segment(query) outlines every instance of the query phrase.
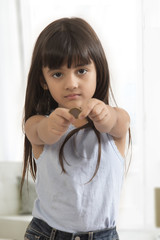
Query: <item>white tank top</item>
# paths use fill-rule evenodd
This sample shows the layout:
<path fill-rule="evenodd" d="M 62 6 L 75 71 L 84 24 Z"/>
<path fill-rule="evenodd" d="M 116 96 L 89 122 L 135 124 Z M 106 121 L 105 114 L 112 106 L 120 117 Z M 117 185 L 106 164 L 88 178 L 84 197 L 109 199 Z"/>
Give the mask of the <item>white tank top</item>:
<path fill-rule="evenodd" d="M 101 134 L 101 159 L 99 168 L 97 173 L 91 182 L 87 183 L 93 176 L 96 167 L 98 154 L 98 140 L 93 130 L 89 128 L 81 130 L 70 139 L 66 144 L 64 148 L 64 155 L 67 162 L 66 164 L 64 160 L 64 166 L 67 174 L 63 173 L 59 161 L 59 149 L 67 134 L 75 128 L 71 124 L 66 134 L 56 143 L 52 145 L 45 145 L 42 153 L 36 161 L 37 167 L 36 185 L 37 197 L 33 210 L 33 216 L 46 222 L 52 227 L 62 231 L 71 232 L 79 232 L 94 231 L 106 228 L 110 228 L 115 226 L 118 211 L 120 195 L 123 180 L 124 170 L 124 160 L 117 148 L 112 137 L 108 134 L 104 133 Z"/>

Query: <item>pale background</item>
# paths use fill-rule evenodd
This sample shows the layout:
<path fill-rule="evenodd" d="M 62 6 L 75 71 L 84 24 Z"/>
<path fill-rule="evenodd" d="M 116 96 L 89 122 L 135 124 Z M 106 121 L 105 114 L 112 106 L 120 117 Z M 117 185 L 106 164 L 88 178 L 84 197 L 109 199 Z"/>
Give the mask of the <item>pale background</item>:
<path fill-rule="evenodd" d="M 160 150 L 159 152 L 160 126 L 159 122 L 160 114 L 159 110 L 160 94 L 160 13 L 160 0 L 85 0 L 80 1 L 70 0 L 0 0 L 0 107 L 1 111 L 0 124 L 0 166 L 6 162 L 13 162 L 22 161 L 23 155 L 23 145 L 22 122 L 25 89 L 27 76 L 32 52 L 35 41 L 38 35 L 43 28 L 52 21 L 58 18 L 75 16 L 84 18 L 90 23 L 97 33 L 104 47 L 109 64 L 113 89 L 118 105 L 126 109 L 129 113 L 131 117 L 131 125 L 133 144 L 133 155 L 130 169 L 124 184 L 118 226 L 122 229 L 146 229 L 155 227 L 154 187 L 160 187 Z M 12 170 L 6 167 L 7 172 Z M 4 193 L 0 191 L 0 196 Z"/>

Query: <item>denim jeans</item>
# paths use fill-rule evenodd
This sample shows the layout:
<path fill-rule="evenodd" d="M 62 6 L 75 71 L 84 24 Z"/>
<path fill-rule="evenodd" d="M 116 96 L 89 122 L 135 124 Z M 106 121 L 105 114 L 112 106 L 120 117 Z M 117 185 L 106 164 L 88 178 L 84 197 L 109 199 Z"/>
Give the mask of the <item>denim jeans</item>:
<path fill-rule="evenodd" d="M 25 235 L 24 240 L 119 240 L 118 234 L 117 233 L 116 228 L 106 229 L 98 231 L 91 232 L 77 233 L 70 233 L 57 230 L 49 226 L 48 224 L 41 220 L 36 218 L 33 218 L 26 231 Z"/>

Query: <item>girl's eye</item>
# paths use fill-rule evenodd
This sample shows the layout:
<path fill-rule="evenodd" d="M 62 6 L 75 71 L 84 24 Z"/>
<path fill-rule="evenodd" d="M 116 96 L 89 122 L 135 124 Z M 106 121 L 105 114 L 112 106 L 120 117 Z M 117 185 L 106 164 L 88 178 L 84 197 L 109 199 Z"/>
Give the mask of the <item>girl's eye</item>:
<path fill-rule="evenodd" d="M 60 78 L 62 75 L 62 73 L 58 72 L 56 74 L 55 72 L 52 76 L 55 78 Z"/>
<path fill-rule="evenodd" d="M 87 70 L 85 69 L 79 69 L 78 72 L 79 75 L 83 75 L 87 73 Z"/>

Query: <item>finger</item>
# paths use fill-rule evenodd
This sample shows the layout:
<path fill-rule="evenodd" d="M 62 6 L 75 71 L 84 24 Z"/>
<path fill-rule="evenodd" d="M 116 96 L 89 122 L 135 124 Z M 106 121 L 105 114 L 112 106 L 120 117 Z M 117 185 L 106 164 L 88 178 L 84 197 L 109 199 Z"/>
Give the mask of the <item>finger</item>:
<path fill-rule="evenodd" d="M 90 118 L 94 118 L 101 114 L 104 108 L 104 105 L 100 104 L 102 103 L 97 103 L 99 104 L 96 104 L 92 110 L 89 115 Z"/>
<path fill-rule="evenodd" d="M 106 117 L 107 118 L 108 115 L 105 109 L 101 109 L 103 110 L 98 114 L 93 116 L 88 116 L 90 117 L 92 121 L 97 122 L 103 121 Z"/>
<path fill-rule="evenodd" d="M 62 136 L 66 131 L 68 129 L 61 131 L 63 130 L 55 129 L 51 129 L 51 132 L 56 135 L 58 136 Z"/>
<path fill-rule="evenodd" d="M 77 118 L 81 119 L 86 118 L 92 111 L 95 106 L 99 104 L 98 101 L 96 104 L 94 101 L 90 101 L 82 111 L 79 115 L 79 117 Z"/>
<path fill-rule="evenodd" d="M 61 124 L 68 124 L 66 123 L 74 121 L 74 119 L 75 119 L 73 115 L 70 114 L 68 109 L 62 108 L 57 108 L 55 111 L 55 113 L 57 116 L 61 118 Z"/>
<path fill-rule="evenodd" d="M 71 122 L 61 119 L 63 120 L 59 119 L 61 120 L 54 122 L 54 125 L 53 123 L 52 128 L 58 130 L 58 131 L 62 131 L 62 132 L 66 130 L 68 127 L 70 123 Z"/>

